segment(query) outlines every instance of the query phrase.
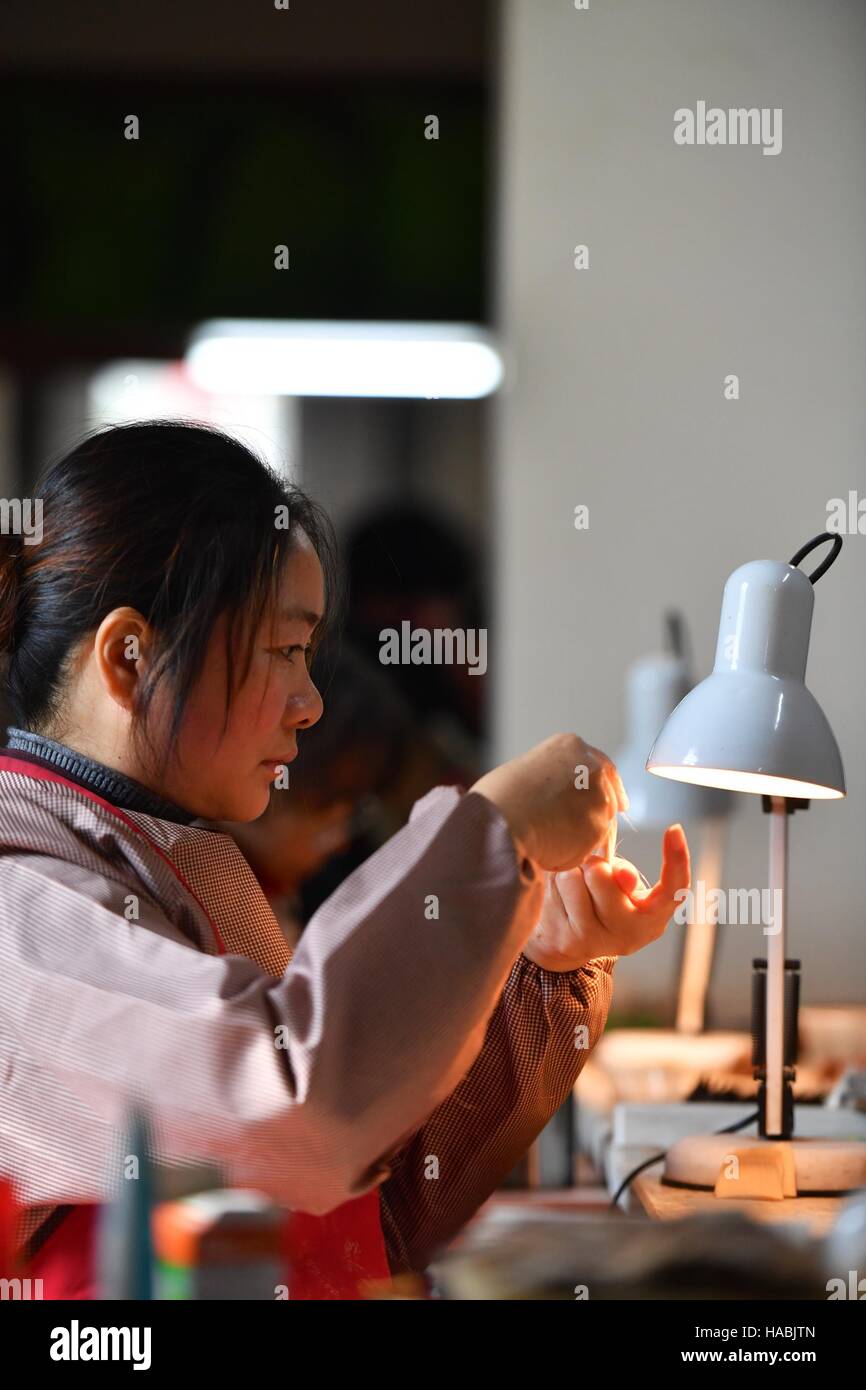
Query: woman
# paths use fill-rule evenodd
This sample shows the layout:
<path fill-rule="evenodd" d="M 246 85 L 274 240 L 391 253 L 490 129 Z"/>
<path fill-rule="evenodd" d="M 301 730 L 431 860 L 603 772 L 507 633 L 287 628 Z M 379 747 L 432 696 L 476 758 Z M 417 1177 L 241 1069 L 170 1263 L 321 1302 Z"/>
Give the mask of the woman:
<path fill-rule="evenodd" d="M 7 654 L 6 689 L 15 721 L 0 766 L 0 1071 L 3 1077 L 0 1170 L 16 1184 L 30 1269 L 49 1297 L 93 1297 L 97 1206 L 117 1192 L 124 1157 L 118 1143 L 132 1105 L 147 1109 L 160 1162 L 217 1162 L 229 1183 L 258 1189 L 293 1211 L 293 1297 L 352 1297 L 361 1280 L 419 1268 L 493 1189 L 569 1091 L 585 1057 L 605 1026 L 614 958 L 659 936 L 688 877 L 688 852 L 679 827 L 666 832 L 662 878 L 646 896 L 629 866 L 587 858 L 607 842 L 625 794 L 609 760 L 573 735 L 561 735 L 481 778 L 468 794 L 438 787 L 415 806 L 409 823 L 344 883 L 308 924 L 294 958 L 237 846 L 206 823 L 252 820 L 264 811 L 272 782 L 323 709 L 308 664 L 334 601 L 333 545 L 322 514 L 234 441 L 203 427 L 156 423 L 109 429 L 86 440 L 42 478 L 43 535 L 0 537 L 0 651 Z M 575 790 L 577 764 L 588 768 L 588 787 Z"/>

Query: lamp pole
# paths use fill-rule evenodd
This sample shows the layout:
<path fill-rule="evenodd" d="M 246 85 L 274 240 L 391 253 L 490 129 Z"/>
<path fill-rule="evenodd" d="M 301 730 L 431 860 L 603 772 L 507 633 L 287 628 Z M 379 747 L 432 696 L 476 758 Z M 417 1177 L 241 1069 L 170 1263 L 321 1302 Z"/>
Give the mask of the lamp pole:
<path fill-rule="evenodd" d="M 771 800 L 769 861 L 769 883 L 774 913 L 774 930 L 769 934 L 766 994 L 766 1026 L 765 1133 L 768 1138 L 786 1138 L 785 1127 L 784 1087 L 786 914 L 787 909 L 786 894 L 788 866 L 788 818 L 785 798 L 773 796 Z"/>

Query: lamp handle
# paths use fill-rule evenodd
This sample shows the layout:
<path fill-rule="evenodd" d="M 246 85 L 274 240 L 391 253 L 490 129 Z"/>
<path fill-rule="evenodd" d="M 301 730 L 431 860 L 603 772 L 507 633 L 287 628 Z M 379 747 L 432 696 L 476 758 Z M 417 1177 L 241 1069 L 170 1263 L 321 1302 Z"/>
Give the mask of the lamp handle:
<path fill-rule="evenodd" d="M 827 532 L 823 532 L 803 545 L 795 554 L 789 562 L 792 567 L 797 567 L 807 554 L 826 541 L 832 541 L 833 549 L 811 574 L 807 576 L 813 585 L 822 577 L 838 557 L 842 547 L 842 539 L 840 535 Z"/>

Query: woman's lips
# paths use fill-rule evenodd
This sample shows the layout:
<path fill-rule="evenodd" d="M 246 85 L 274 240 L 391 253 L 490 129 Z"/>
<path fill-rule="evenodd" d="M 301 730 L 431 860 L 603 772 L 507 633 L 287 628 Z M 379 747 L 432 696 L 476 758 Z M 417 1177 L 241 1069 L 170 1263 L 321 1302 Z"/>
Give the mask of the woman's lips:
<path fill-rule="evenodd" d="M 278 758 L 273 758 L 263 759 L 260 765 L 275 770 L 293 761 L 297 756 L 298 751 L 296 747 L 294 750 Z"/>

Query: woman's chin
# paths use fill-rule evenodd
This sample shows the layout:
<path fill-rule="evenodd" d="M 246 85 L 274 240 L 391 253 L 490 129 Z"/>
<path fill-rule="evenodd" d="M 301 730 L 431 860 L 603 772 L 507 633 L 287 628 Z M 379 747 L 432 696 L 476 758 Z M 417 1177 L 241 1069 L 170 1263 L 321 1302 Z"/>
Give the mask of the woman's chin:
<path fill-rule="evenodd" d="M 226 808 L 217 816 L 209 819 L 241 823 L 254 821 L 262 815 L 268 806 L 270 800 L 269 787 L 266 783 L 264 787 L 254 786 L 242 792 L 237 788 L 233 788 L 232 794 L 226 803 Z"/>

